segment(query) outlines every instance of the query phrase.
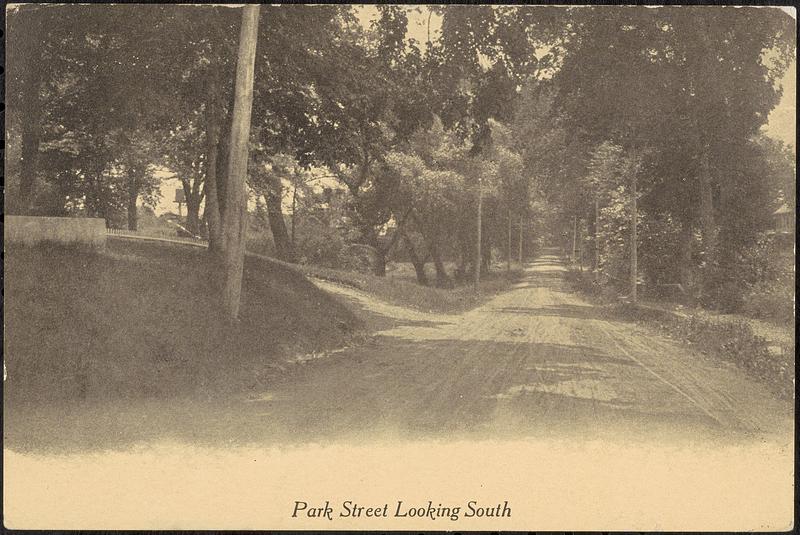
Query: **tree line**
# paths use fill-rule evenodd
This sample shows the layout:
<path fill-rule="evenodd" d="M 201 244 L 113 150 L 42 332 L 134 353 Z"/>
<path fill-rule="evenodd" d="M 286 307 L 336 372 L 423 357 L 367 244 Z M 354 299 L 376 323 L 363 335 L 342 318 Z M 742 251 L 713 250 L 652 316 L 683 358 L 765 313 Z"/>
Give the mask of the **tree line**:
<path fill-rule="evenodd" d="M 642 276 L 653 283 L 674 282 L 708 293 L 738 279 L 737 267 L 768 224 L 769 206 L 794 200 L 794 162 L 787 148 L 758 133 L 782 94 L 779 82 L 792 57 L 795 29 L 792 17 L 774 9 L 503 6 L 376 6 L 377 18 L 362 24 L 355 7 L 345 5 L 232 7 L 148 5 L 24 5 L 8 11 L 8 139 L 18 140 L 9 170 L 7 205 L 10 212 L 49 215 L 83 214 L 111 219 L 124 212 L 129 227 L 136 228 L 136 201 L 157 195 L 156 164 L 173 170 L 182 181 L 191 231 L 208 236 L 210 253 L 221 258 L 241 258 L 244 240 L 229 248 L 230 236 L 244 234 L 248 191 L 264 201 L 277 256 L 292 262 L 299 258 L 283 212 L 286 184 L 293 184 L 293 197 L 316 198 L 306 186 L 310 169 L 322 169 L 348 192 L 344 207 L 352 241 L 371 248 L 375 274 L 383 275 L 391 252 L 401 250 L 414 266 L 419 282 L 427 284 L 426 263 L 434 263 L 437 284 L 448 285 L 452 277 L 481 277 L 496 250 L 509 262 L 545 232 L 585 248 L 595 272 L 613 279 Z M 426 43 L 408 38 L 409 17 L 428 22 Z M 444 267 L 449 259 L 458 265 L 454 274 Z M 440 22 L 431 32 L 431 17 Z"/>

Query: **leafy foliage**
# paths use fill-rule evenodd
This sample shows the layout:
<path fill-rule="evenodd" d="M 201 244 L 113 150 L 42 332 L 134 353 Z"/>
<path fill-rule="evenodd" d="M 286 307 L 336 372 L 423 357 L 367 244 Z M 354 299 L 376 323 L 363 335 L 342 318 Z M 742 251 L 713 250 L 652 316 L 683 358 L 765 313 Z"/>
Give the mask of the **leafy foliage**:
<path fill-rule="evenodd" d="M 776 207 L 795 208 L 794 152 L 759 133 L 781 95 L 779 80 L 792 58 L 794 22 L 779 10 L 746 8 L 482 6 L 378 6 L 376 20 L 364 25 L 351 5 L 264 5 L 258 35 L 251 140 L 253 151 L 249 184 L 262 210 L 252 232 L 271 232 L 273 247 L 263 247 L 287 259 L 338 266 L 353 243 L 369 248 L 379 274 L 393 254 L 413 254 L 443 271 L 446 260 L 456 262 L 461 275 L 474 268 L 479 190 L 482 194 L 481 244 L 487 266 L 494 251 L 511 258 L 510 232 L 528 252 L 539 242 L 570 243 L 569 229 L 582 230 L 585 246 L 599 251 L 597 269 L 611 280 L 628 278 L 630 181 L 638 183 L 640 268 L 647 286 L 679 283 L 709 305 L 732 309 L 756 302 L 744 294 L 769 279 L 764 266 L 776 252 L 760 246 Z M 115 5 L 20 6 L 8 11 L 8 122 L 11 159 L 8 198 L 11 209 L 36 213 L 97 215 L 119 226 L 139 202 L 154 203 L 157 194 L 156 165 L 171 170 L 182 183 L 198 234 L 213 225 L 211 190 L 224 214 L 226 161 L 239 23 L 238 10 L 224 6 Z M 442 26 L 423 43 L 410 38 L 409 25 L 419 14 L 438 17 Z M 312 183 L 311 176 L 332 176 L 340 187 Z"/>

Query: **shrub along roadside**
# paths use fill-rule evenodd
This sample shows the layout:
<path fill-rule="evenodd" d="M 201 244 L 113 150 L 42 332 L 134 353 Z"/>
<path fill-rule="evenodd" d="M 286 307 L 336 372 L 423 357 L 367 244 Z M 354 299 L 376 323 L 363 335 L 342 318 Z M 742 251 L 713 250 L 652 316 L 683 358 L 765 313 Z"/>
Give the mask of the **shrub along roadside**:
<path fill-rule="evenodd" d="M 742 311 L 749 316 L 778 324 L 793 325 L 795 307 L 793 297 L 794 280 L 777 282 L 773 281 L 758 283 L 752 287 L 750 292 L 744 299 Z"/>
<path fill-rule="evenodd" d="M 610 315 L 624 321 L 633 321 L 655 327 L 676 339 L 690 342 L 696 349 L 733 363 L 767 384 L 776 395 L 783 399 L 792 399 L 794 395 L 795 366 L 794 361 L 794 344 L 779 343 L 777 351 L 771 351 L 767 340 L 755 334 L 745 319 L 708 317 L 695 313 L 682 313 L 640 304 L 611 304 L 601 296 Z M 570 272 L 567 279 L 576 290 L 593 298 L 598 299 L 598 289 L 594 287 L 587 277 L 577 272 Z"/>

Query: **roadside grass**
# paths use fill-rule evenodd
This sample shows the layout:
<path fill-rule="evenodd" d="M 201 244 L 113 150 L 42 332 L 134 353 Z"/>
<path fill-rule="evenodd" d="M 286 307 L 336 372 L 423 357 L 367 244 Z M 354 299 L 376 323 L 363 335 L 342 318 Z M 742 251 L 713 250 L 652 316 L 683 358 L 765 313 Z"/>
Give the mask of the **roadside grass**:
<path fill-rule="evenodd" d="M 93 252 L 49 244 L 33 247 L 5 247 L 5 322 L 4 357 L 8 373 L 4 396 L 13 403 L 116 398 L 161 398 L 187 395 L 208 398 L 244 391 L 263 391 L 275 378 L 287 357 L 341 347 L 361 336 L 362 322 L 340 302 L 312 284 L 300 272 L 260 258 L 248 258 L 245 265 L 241 318 L 230 326 L 218 313 L 219 292 L 213 267 L 203 249 L 156 243 L 110 240 L 106 252 Z"/>
<path fill-rule="evenodd" d="M 755 320 L 737 315 L 717 314 L 701 309 L 684 309 L 680 311 L 656 302 L 650 303 L 646 301 L 637 304 L 621 303 L 612 299 L 609 293 L 594 285 L 587 274 L 571 270 L 567 274 L 567 281 L 573 288 L 604 308 L 610 317 L 625 321 L 632 321 L 658 329 L 672 338 L 689 344 L 702 353 L 712 355 L 735 364 L 762 381 L 781 399 L 794 399 L 795 365 L 794 357 L 795 351 L 794 335 L 788 332 L 773 336 L 774 340 L 768 340 L 757 333 L 765 331 Z"/>
<path fill-rule="evenodd" d="M 509 273 L 496 268 L 483 276 L 477 292 L 470 281 L 462 281 L 452 288 L 439 288 L 433 285 L 424 286 L 417 283 L 412 269 L 409 275 L 407 267 L 402 265 L 389 272 L 393 276 L 380 277 L 374 275 L 309 265 L 295 266 L 306 275 L 357 289 L 389 303 L 408 307 L 427 312 L 452 313 L 460 313 L 478 306 L 500 292 L 510 289 L 523 275 L 518 266 Z"/>

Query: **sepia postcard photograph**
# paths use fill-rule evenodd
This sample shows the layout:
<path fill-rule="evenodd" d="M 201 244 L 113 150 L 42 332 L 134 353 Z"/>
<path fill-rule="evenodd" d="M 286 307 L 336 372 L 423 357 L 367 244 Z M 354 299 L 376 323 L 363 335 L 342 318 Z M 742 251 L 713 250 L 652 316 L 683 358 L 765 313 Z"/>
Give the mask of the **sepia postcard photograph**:
<path fill-rule="evenodd" d="M 4 529 L 106 530 L 701 531 L 787 531 L 795 528 L 796 10 L 781 6 L 613 5 L 18 3 L 5 5 L 3 267 L 3 519 Z"/>

